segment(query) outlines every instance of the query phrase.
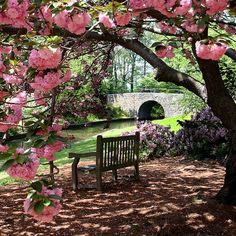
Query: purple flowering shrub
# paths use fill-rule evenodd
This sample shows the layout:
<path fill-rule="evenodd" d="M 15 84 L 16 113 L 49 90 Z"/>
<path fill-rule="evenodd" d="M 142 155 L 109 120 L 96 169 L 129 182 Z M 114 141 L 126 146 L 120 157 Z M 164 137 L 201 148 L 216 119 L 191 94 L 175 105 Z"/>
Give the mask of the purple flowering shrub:
<path fill-rule="evenodd" d="M 170 131 L 170 129 L 171 128 L 153 124 L 150 122 L 138 122 L 137 124 L 137 128 L 131 133 L 140 132 L 140 154 L 141 158 L 145 159 L 158 157 L 170 155 L 171 154 L 172 146 L 172 141 L 174 137 L 174 132 Z"/>
<path fill-rule="evenodd" d="M 184 156 L 189 157 L 200 159 L 209 158 L 221 158 L 225 157 L 227 153 L 229 148 L 229 144 L 228 131 L 223 126 L 220 120 L 211 112 L 210 108 L 207 108 L 198 113 L 189 121 L 179 121 L 179 124 L 183 127 L 175 134 L 174 144 L 174 148 L 177 153 Z"/>

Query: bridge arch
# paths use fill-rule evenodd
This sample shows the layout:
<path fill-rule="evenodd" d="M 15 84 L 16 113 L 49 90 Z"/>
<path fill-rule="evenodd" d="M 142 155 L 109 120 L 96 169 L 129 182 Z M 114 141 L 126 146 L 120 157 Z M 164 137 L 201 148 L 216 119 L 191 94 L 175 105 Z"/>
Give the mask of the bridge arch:
<path fill-rule="evenodd" d="M 138 110 L 138 114 L 137 115 L 138 119 L 145 120 L 150 120 L 155 118 L 155 119 L 159 118 L 164 118 L 165 116 L 164 108 L 163 108 L 161 104 L 156 101 L 152 100 L 148 100 L 141 104 L 141 105 Z M 154 108 L 158 109 L 159 110 L 155 112 Z M 153 113 L 155 114 L 152 114 Z"/>
<path fill-rule="evenodd" d="M 154 101 L 158 103 L 163 107 L 164 111 L 165 117 L 171 117 L 176 116 L 183 115 L 183 110 L 181 106 L 181 102 L 180 102 L 183 98 L 184 94 L 170 93 L 155 93 L 145 92 L 143 93 L 132 93 L 114 94 L 110 94 L 107 96 L 107 100 L 109 104 L 120 107 L 123 110 L 127 112 L 130 116 L 130 117 L 137 118 L 139 114 L 140 108 L 144 103 L 150 101 Z"/>

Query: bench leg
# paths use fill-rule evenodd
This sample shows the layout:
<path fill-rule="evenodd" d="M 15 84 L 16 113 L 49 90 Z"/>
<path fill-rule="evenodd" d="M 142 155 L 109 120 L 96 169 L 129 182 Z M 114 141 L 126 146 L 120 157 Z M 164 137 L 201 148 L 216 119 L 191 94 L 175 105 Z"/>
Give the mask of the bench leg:
<path fill-rule="evenodd" d="M 139 175 L 139 163 L 137 163 L 139 162 L 135 163 L 134 168 L 135 166 L 135 174 L 134 175 L 136 180 L 139 181 L 140 180 Z"/>
<path fill-rule="evenodd" d="M 73 190 L 76 190 L 74 191 L 78 190 L 78 176 L 77 167 L 80 160 L 80 158 L 76 157 L 73 162 L 72 165 L 72 184 Z"/>
<path fill-rule="evenodd" d="M 117 178 L 118 180 L 117 175 L 117 169 L 113 169 L 115 170 L 112 170 L 113 180 L 115 182 L 117 182 Z"/>
<path fill-rule="evenodd" d="M 102 175 L 101 171 L 98 171 L 97 169 L 96 174 L 96 179 L 97 189 L 98 191 L 102 191 Z"/>

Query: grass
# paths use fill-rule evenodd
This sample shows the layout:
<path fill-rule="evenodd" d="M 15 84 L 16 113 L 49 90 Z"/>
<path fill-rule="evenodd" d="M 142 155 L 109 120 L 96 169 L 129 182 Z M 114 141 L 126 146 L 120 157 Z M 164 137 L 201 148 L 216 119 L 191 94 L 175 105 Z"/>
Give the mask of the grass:
<path fill-rule="evenodd" d="M 58 166 L 62 166 L 62 165 L 71 163 L 73 161 L 70 159 L 68 159 L 68 154 L 71 152 L 76 152 L 80 153 L 91 152 L 95 151 L 96 145 L 96 135 L 88 139 L 82 141 L 72 142 L 68 144 L 68 148 L 67 148 L 56 154 L 56 159 L 55 164 Z M 166 118 L 162 120 L 157 120 L 151 121 L 155 124 L 158 124 L 164 126 L 170 126 L 171 130 L 176 132 L 181 128 L 178 124 L 177 120 L 181 120 L 190 119 L 190 115 L 186 115 L 188 116 L 182 116 Z M 123 133 L 131 131 L 135 129 L 135 126 L 132 126 L 128 127 L 119 129 L 115 129 L 100 133 L 102 135 L 105 137 L 112 137 L 119 136 Z M 11 178 L 4 172 L 0 172 L 0 186 L 5 185 L 16 182 L 16 179 Z M 48 169 L 48 166 L 40 166 L 39 173 L 46 169 Z"/>

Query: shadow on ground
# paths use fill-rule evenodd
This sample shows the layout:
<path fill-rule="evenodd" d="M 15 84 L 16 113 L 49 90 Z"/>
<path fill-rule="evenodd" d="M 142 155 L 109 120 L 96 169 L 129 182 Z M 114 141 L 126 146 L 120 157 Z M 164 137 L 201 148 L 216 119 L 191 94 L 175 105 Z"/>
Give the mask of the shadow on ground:
<path fill-rule="evenodd" d="M 104 191 L 100 193 L 95 190 L 82 190 L 76 193 L 72 191 L 70 175 L 70 166 L 62 167 L 59 182 L 64 189 L 64 199 L 63 208 L 58 216 L 56 217 L 54 222 L 45 224 L 39 224 L 30 217 L 22 214 L 22 208 L 23 200 L 26 195 L 26 190 L 22 191 L 16 190 L 15 186 L 1 187 L 0 236 L 9 235 L 31 235 L 58 235 L 62 236 L 77 235 L 127 235 L 188 236 L 192 235 L 201 236 L 216 236 L 220 235 L 231 236 L 236 235 L 236 221 L 235 223 L 236 212 L 234 207 L 218 204 L 211 199 L 223 183 L 224 169 L 215 163 L 207 161 L 206 162 L 188 161 L 181 158 L 164 158 L 157 160 L 142 164 L 140 168 L 141 180 L 138 184 L 130 176 L 132 173 L 132 168 L 120 170 L 119 173 L 122 177 L 117 184 L 109 182 L 111 178 L 110 174 L 106 173 L 104 178 L 106 183 Z M 94 183 L 94 178 L 89 176 L 83 176 L 83 183 L 86 179 Z"/>

